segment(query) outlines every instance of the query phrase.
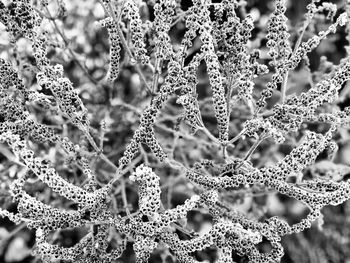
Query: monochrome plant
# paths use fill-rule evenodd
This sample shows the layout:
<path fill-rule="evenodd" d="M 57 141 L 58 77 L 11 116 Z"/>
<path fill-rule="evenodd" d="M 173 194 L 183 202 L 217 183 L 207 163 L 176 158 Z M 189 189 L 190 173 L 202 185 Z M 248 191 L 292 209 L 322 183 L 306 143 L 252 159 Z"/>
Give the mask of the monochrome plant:
<path fill-rule="evenodd" d="M 33 229 L 35 244 L 31 249 L 33 262 L 187 262 L 298 262 L 298 255 L 291 253 L 291 239 L 315 228 L 329 237 L 349 243 L 349 236 L 331 230 L 348 219 L 349 209 L 333 218 L 327 215 L 329 207 L 346 206 L 350 193 L 349 168 L 339 161 L 349 135 L 350 111 L 349 101 L 350 60 L 350 1 L 332 3 L 319 0 L 308 1 L 304 17 L 298 24 L 292 21 L 287 0 L 266 1 L 268 9 L 263 12 L 247 0 L 212 0 L 100 0 L 74 1 L 52 0 L 0 1 L 1 42 L 0 59 L 0 167 L 1 204 L 0 215 L 14 234 L 25 229 Z M 350 255 L 345 251 L 329 252 L 332 247 L 327 250 L 317 249 L 318 262 L 348 262 Z M 316 55 L 337 40 L 342 45 L 343 55 L 336 63 L 325 56 Z M 77 240 L 67 246 L 62 239 L 64 231 L 79 232 Z M 0 251 L 9 244 L 12 236 L 10 231 L 8 237 L 0 241 Z M 336 222 L 327 229 L 327 217 Z"/>

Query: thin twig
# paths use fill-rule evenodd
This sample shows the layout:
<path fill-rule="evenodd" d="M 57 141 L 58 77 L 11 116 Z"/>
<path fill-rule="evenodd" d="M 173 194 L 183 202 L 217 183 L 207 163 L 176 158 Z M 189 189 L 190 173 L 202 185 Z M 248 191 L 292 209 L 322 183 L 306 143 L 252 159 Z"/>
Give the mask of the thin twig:
<path fill-rule="evenodd" d="M 154 67 L 155 71 L 153 75 L 152 86 L 151 90 L 153 94 L 157 92 L 157 90 L 159 79 L 161 69 L 160 68 L 161 62 L 157 55 L 156 57 L 155 60 L 155 65 Z M 158 51 L 158 47 L 156 50 L 156 54 Z"/>
<path fill-rule="evenodd" d="M 49 20 L 51 20 L 52 21 L 56 30 L 61 37 L 64 42 L 65 45 L 70 54 L 79 67 L 81 68 L 84 73 L 89 79 L 89 80 L 95 84 L 98 84 L 98 81 L 93 78 L 89 73 L 88 70 L 85 65 L 82 65 L 79 60 L 75 54 L 69 47 L 69 42 L 66 36 L 63 31 L 60 30 L 55 20 L 56 18 L 53 17 L 50 12 L 48 8 L 49 7 L 45 7 L 47 14 L 48 12 Z"/>
<path fill-rule="evenodd" d="M 303 26 L 302 30 L 298 38 L 292 53 L 291 57 L 294 57 L 301 43 L 303 37 L 308 26 L 310 22 L 310 20 L 306 20 L 303 25 Z M 287 86 L 289 71 L 287 71 L 283 77 L 283 81 L 281 87 L 281 103 L 284 104 L 286 98 Z"/>
<path fill-rule="evenodd" d="M 185 18 L 183 17 L 187 16 L 185 15 L 189 13 L 189 10 L 185 11 L 179 14 L 175 19 L 170 26 L 170 28 L 174 26 L 183 19 Z"/>
<path fill-rule="evenodd" d="M 246 129 L 242 129 L 240 133 L 230 140 L 229 139 L 228 144 L 232 144 L 238 140 L 246 133 Z"/>
<path fill-rule="evenodd" d="M 204 132 L 211 140 L 217 144 L 220 144 L 219 140 L 204 126 L 200 127 L 197 129 L 200 130 Z"/>
<path fill-rule="evenodd" d="M 235 168 L 238 169 L 243 165 L 245 161 L 249 160 L 249 159 L 256 149 L 260 144 L 262 141 L 266 139 L 265 135 L 264 137 L 263 135 L 262 137 L 255 141 L 254 143 L 249 150 L 245 156 L 242 160 L 240 164 Z"/>
<path fill-rule="evenodd" d="M 126 194 L 125 179 L 123 178 L 121 178 L 121 191 L 122 199 L 124 207 L 124 208 L 128 217 L 132 217 L 131 216 L 128 203 Z"/>
<path fill-rule="evenodd" d="M 85 135 L 88 140 L 100 158 L 117 171 L 118 169 L 118 167 L 110 160 L 108 158 L 105 154 L 103 154 L 101 150 L 96 143 L 90 134 L 91 133 L 86 132 Z"/>

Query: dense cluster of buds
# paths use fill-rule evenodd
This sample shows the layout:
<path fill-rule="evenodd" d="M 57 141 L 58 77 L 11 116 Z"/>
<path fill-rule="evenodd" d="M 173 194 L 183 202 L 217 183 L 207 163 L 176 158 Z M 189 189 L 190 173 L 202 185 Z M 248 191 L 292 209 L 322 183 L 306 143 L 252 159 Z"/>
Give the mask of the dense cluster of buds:
<path fill-rule="evenodd" d="M 272 58 L 277 59 L 282 59 L 286 60 L 288 58 L 292 51 L 290 46 L 288 28 L 286 22 L 287 22 L 287 18 L 285 15 L 286 8 L 286 4 L 284 0 L 276 1 L 276 7 L 274 13 L 271 15 L 268 27 L 268 33 L 266 37 L 268 39 L 267 46 L 270 49 L 269 54 Z"/>
<path fill-rule="evenodd" d="M 113 82 L 118 76 L 119 72 L 120 54 L 120 38 L 119 36 L 117 27 L 112 19 L 113 18 L 108 17 L 100 22 L 101 26 L 105 27 L 108 31 L 110 42 L 110 61 L 109 70 L 107 75 L 107 79 L 109 82 Z"/>
<path fill-rule="evenodd" d="M 124 12 L 126 17 L 130 20 L 131 42 L 133 43 L 135 52 L 135 58 L 143 64 L 147 64 L 149 62 L 149 58 L 146 53 L 145 45 L 143 37 L 142 22 L 142 21 L 139 14 L 139 9 L 135 2 L 133 1 L 127 1 L 125 5 Z"/>
<path fill-rule="evenodd" d="M 224 144 L 228 139 L 228 123 L 227 102 L 225 96 L 225 90 L 223 84 L 223 79 L 222 75 L 220 71 L 220 65 L 218 57 L 215 51 L 214 45 L 214 41 L 212 33 L 213 30 L 210 21 L 210 17 L 209 10 L 205 8 L 208 3 L 205 1 L 194 1 L 194 8 L 192 12 L 199 12 L 197 24 L 200 26 L 200 38 L 203 44 L 201 47 L 207 67 L 209 77 L 209 81 L 212 88 L 213 94 L 213 100 L 215 115 L 217 119 L 218 124 L 219 136 L 219 140 Z"/>
<path fill-rule="evenodd" d="M 155 213 L 157 213 L 160 206 L 160 195 L 161 191 L 159 185 L 159 178 L 150 168 L 142 166 L 142 167 L 139 166 L 136 170 L 135 174 L 129 180 L 134 181 L 139 184 L 139 208 L 141 213 L 146 216 L 153 217 Z"/>
<path fill-rule="evenodd" d="M 63 70 L 62 66 L 58 66 L 53 67 L 49 66 L 45 68 L 45 72 L 39 73 L 37 74 L 38 84 L 44 88 L 51 90 L 58 104 L 61 111 L 71 120 L 73 124 L 77 125 L 81 130 L 86 129 L 89 125 L 89 121 L 87 117 L 87 110 L 82 102 L 69 79 L 63 76 Z"/>
<path fill-rule="evenodd" d="M 34 39 L 36 35 L 33 30 L 36 26 L 40 24 L 41 22 L 40 16 L 33 10 L 33 6 L 31 5 L 31 1 L 25 0 L 27 1 L 11 1 L 7 6 L 2 1 L 0 4 L 0 22 L 5 26 L 7 31 L 10 33 L 11 41 L 15 42 L 18 37 L 22 35 L 30 39 Z"/>

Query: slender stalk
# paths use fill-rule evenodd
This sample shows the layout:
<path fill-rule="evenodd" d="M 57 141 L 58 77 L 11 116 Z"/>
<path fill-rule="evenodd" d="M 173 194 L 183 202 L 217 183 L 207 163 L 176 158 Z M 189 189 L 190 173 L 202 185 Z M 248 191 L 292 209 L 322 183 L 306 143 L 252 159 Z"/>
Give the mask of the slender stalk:
<path fill-rule="evenodd" d="M 219 140 L 203 125 L 203 126 L 198 129 L 202 131 L 211 139 L 211 140 L 217 144 L 220 144 Z"/>
<path fill-rule="evenodd" d="M 287 71 L 283 77 L 283 81 L 281 87 L 281 104 L 284 104 L 286 97 L 287 86 L 289 71 Z"/>
<path fill-rule="evenodd" d="M 124 208 L 128 217 L 132 217 L 131 216 L 128 203 L 126 195 L 126 191 L 125 182 L 124 178 L 122 178 L 121 183 L 121 192 Z"/>
<path fill-rule="evenodd" d="M 262 137 L 257 140 L 256 140 L 247 153 L 241 162 L 237 167 L 236 169 L 238 169 L 243 165 L 245 161 L 249 160 L 251 156 L 260 144 L 262 141 L 266 139 L 266 137 L 262 136 Z"/>
<path fill-rule="evenodd" d="M 246 130 L 247 129 L 242 129 L 240 133 L 230 140 L 229 139 L 228 144 L 232 144 L 238 140 L 245 134 Z"/>
<path fill-rule="evenodd" d="M 117 171 L 118 169 L 118 167 L 110 160 L 108 158 L 105 154 L 103 154 L 101 150 L 96 143 L 90 134 L 91 133 L 86 132 L 85 135 L 88 140 L 96 152 L 102 160 L 106 162 L 106 163 Z"/>
<path fill-rule="evenodd" d="M 49 7 L 45 7 L 47 14 L 48 12 L 49 19 L 53 24 L 57 32 L 61 37 L 68 51 L 74 60 L 84 73 L 89 79 L 89 80 L 95 84 L 98 84 L 98 81 L 93 78 L 89 73 L 88 70 L 85 65 L 81 64 L 81 63 L 74 52 L 69 48 L 69 42 L 64 32 L 65 31 L 61 31 L 58 26 L 55 19 L 51 14 L 48 8 Z"/>
<path fill-rule="evenodd" d="M 161 69 L 160 68 L 161 62 L 158 57 L 156 57 L 155 62 L 155 71 L 153 75 L 153 78 L 151 91 L 154 95 L 157 91 L 157 90 L 159 79 Z M 156 53 L 157 55 L 158 50 L 157 48 Z"/>
<path fill-rule="evenodd" d="M 184 19 L 184 17 L 189 13 L 188 9 L 187 11 L 185 11 L 179 14 L 175 19 L 170 26 L 171 27 L 175 26 L 175 25 L 183 19 Z"/>
<path fill-rule="evenodd" d="M 247 153 L 243 160 L 244 161 L 248 160 L 256 149 L 265 138 L 263 138 L 265 137 L 261 138 L 256 141 L 255 142 Z"/>
<path fill-rule="evenodd" d="M 303 37 L 308 26 L 310 22 L 309 20 L 306 20 L 303 25 L 302 31 L 301 32 L 294 47 L 292 54 L 292 57 L 294 57 L 296 53 L 296 52 L 300 45 Z M 287 86 L 289 71 L 288 71 L 284 74 L 283 79 L 283 81 L 281 87 L 281 103 L 284 104 L 286 98 Z"/>

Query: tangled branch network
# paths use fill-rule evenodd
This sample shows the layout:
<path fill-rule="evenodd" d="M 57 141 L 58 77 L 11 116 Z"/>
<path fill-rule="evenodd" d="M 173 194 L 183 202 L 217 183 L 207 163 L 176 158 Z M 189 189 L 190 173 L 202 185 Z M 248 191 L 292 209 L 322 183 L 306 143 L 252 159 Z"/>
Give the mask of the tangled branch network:
<path fill-rule="evenodd" d="M 14 238 L 27 239 L 27 262 L 221 262 L 350 262 L 349 246 L 350 191 L 348 150 L 350 114 L 348 104 L 350 97 L 350 1 L 312 1 L 176 0 L 73 0 L 11 0 L 0 2 L 1 41 L 0 46 L 0 225 L 0 261 L 12 262 L 10 253 Z M 322 245 L 322 238 L 329 241 Z"/>

